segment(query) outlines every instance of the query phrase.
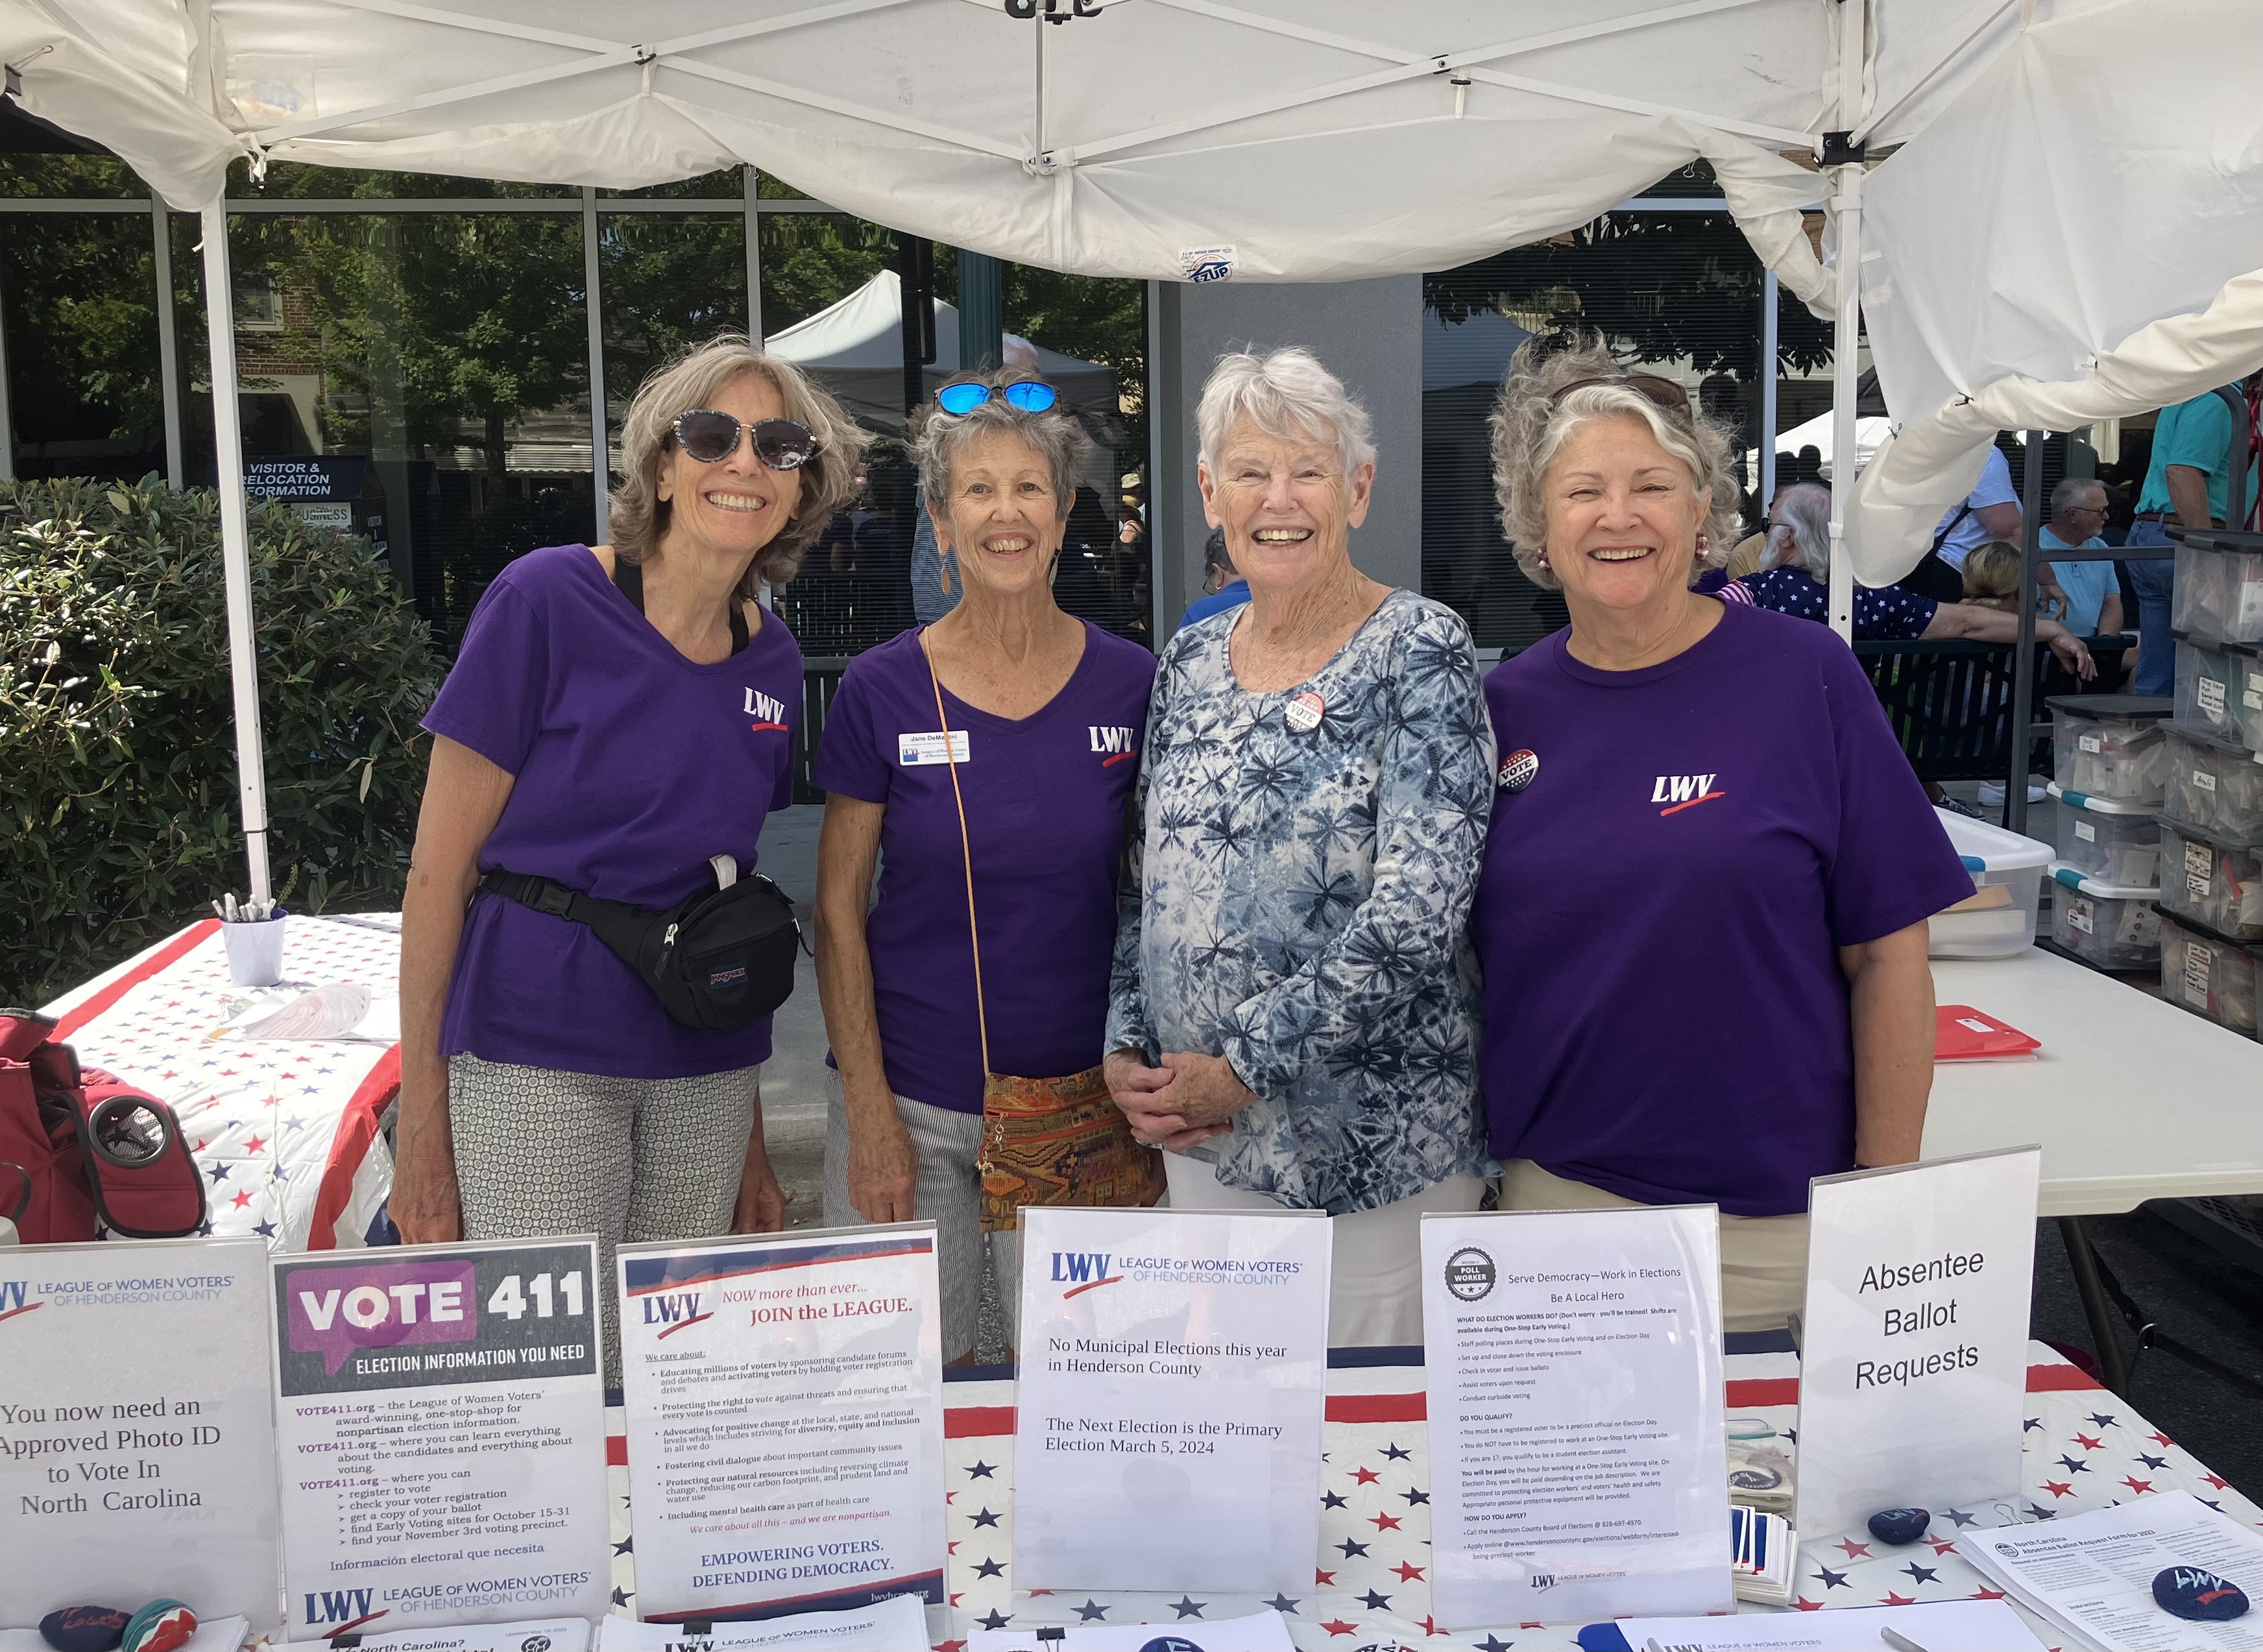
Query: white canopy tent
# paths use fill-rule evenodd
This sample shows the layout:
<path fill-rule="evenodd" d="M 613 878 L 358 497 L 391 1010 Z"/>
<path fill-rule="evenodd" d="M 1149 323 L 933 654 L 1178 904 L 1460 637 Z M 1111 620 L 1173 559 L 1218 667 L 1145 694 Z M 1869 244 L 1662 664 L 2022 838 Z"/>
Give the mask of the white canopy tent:
<path fill-rule="evenodd" d="M 1833 621 L 1847 628 L 1855 576 L 1883 583 L 1913 566 L 1940 515 L 1972 486 L 1994 429 L 2080 425 L 2187 398 L 2263 364 L 2262 6 L 2241 0 L 678 0 L 657 15 L 575 0 L 0 0 L 0 61 L 25 109 L 117 152 L 180 208 L 205 213 L 207 280 L 227 292 L 224 170 L 245 157 L 633 188 L 749 162 L 849 212 L 980 252 L 1067 271 L 1163 279 L 1326 280 L 1439 269 L 1575 227 L 1691 160 L 1710 161 L 1731 209 L 1768 267 L 1838 328 L 1834 451 L 1854 451 L 1858 300 L 1897 433 L 1860 477 L 1834 475 Z M 264 889 L 258 755 L 228 306 L 210 305 L 247 827 Z M 1817 263 L 1800 214 L 1827 196 L 1834 269 Z"/>
<path fill-rule="evenodd" d="M 765 350 L 821 375 L 857 422 L 872 429 L 902 434 L 906 427 L 901 280 L 895 270 L 885 270 L 835 303 L 764 339 Z M 1010 333 L 1004 341 L 1007 361 L 1035 367 L 1055 387 L 1066 405 L 1103 418 L 1117 415 L 1115 369 L 1032 344 Z M 922 374 L 931 389 L 958 370 L 958 317 L 956 307 L 938 299 L 934 301 L 936 363 Z"/>

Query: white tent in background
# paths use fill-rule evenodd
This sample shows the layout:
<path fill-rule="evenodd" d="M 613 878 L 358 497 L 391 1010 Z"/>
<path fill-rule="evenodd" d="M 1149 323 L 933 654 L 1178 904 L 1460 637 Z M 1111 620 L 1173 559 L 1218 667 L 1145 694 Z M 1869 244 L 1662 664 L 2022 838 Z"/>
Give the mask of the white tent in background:
<path fill-rule="evenodd" d="M 765 350 L 817 374 L 866 429 L 900 436 L 906 428 L 900 277 L 894 270 L 884 270 L 837 302 L 764 339 Z M 1115 369 L 1045 349 L 1009 333 L 1004 340 L 1008 362 L 1031 365 L 1059 391 L 1064 402 L 1095 421 L 1112 419 L 1118 414 Z M 924 370 L 923 379 L 930 389 L 958 371 L 958 321 L 957 307 L 939 299 L 934 302 L 936 362 Z"/>
<path fill-rule="evenodd" d="M 676 0 L 662 10 L 575 0 L 0 0 L 0 59 L 25 109 L 117 152 L 180 209 L 203 212 L 209 287 L 228 291 L 224 174 L 245 158 L 633 188 L 751 162 L 838 208 L 975 251 L 1069 271 L 1165 279 L 1312 281 L 1437 270 L 1574 227 L 1693 160 L 1708 161 L 1746 237 L 1786 286 L 1836 324 L 1836 449 L 1855 445 L 1855 367 L 1861 320 L 1897 431 L 1860 477 L 1834 480 L 1833 620 L 1846 630 L 1855 576 L 1884 583 L 1915 564 L 1941 515 L 1971 487 L 1997 429 L 2070 429 L 2184 400 L 2263 365 L 2263 5 L 2246 0 Z M 208 304 L 244 807 L 257 892 L 266 878 L 230 304 Z M 1801 213 L 1821 198 L 1830 213 L 1833 268 L 1818 263 Z"/>
<path fill-rule="evenodd" d="M 1831 473 L 1835 450 L 1834 414 L 1827 411 L 1799 425 L 1780 432 L 1774 445 L 1778 456 L 1797 456 L 1804 447 L 1817 448 L 1826 475 Z M 1855 423 L 1855 470 L 1866 469 L 1891 433 L 1893 420 L 1880 415 L 1858 415 Z M 1748 473 L 1758 475 L 1759 455 L 1757 448 L 1746 451 Z"/>

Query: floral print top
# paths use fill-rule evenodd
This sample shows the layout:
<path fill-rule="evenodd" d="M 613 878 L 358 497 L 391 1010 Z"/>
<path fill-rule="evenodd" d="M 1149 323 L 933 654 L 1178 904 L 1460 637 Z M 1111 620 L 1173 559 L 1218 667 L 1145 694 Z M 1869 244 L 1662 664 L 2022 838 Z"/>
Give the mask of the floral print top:
<path fill-rule="evenodd" d="M 1340 1215 L 1406 1199 L 1451 1175 L 1489 1172 L 1475 1072 L 1477 971 L 1466 928 L 1493 798 L 1494 745 L 1468 630 L 1450 609 L 1404 589 L 1394 590 L 1331 661 L 1305 682 L 1273 694 L 1243 690 L 1229 665 L 1229 638 L 1247 610 L 1233 610 L 1181 630 L 1161 652 L 1137 800 L 1142 815 L 1117 942 L 1107 1048 L 1223 1055 L 1260 1100 L 1233 1115 L 1233 1129 L 1192 1151 L 1213 1161 L 1221 1183 Z M 1299 732 L 1304 720 L 1316 696 L 1319 724 Z"/>

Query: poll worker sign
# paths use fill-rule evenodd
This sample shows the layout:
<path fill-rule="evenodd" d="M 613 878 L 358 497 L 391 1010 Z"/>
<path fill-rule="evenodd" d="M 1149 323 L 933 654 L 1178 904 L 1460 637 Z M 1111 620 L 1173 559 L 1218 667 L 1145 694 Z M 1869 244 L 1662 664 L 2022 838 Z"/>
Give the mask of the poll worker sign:
<path fill-rule="evenodd" d="M 1734 1605 L 1727 1505 L 1717 1211 L 1703 1206 L 1423 1216 L 1421 1239 L 1433 1510 L 1434 1613 L 1454 1628 L 1528 1621 L 1729 1612 Z"/>
<path fill-rule="evenodd" d="M 1319 1212 L 1204 1213 L 1136 1209 L 1023 1207 L 1020 1362 L 1017 1373 L 1013 1562 L 1017 1589 L 1217 1591 L 1260 1595 L 1309 1586 L 1318 1543 L 1331 1254 L 1331 1224 Z"/>
<path fill-rule="evenodd" d="M 1894 1506 L 1938 1507 L 2016 1491 L 2021 1482 L 2028 1322 L 2041 1150 L 2028 1147 L 1815 1179 L 1811 1185 L 1808 1276 L 1803 1319 L 1797 1526 L 1818 1533 L 1858 1526 L 1874 1511 Z"/>
<path fill-rule="evenodd" d="M 635 1511 L 638 1610 L 647 1620 L 745 1620 L 857 1608 L 900 1595 L 941 1606 L 946 1562 L 940 1305 L 934 1223 L 918 1223 L 621 1248 L 618 1260 L 631 1507 Z"/>
<path fill-rule="evenodd" d="M 288 1639 L 603 1614 L 611 1603 L 595 1240 L 576 1238 L 280 1256 L 271 1259 L 276 1325 L 273 1370 L 284 1529 L 284 1586 Z"/>
<path fill-rule="evenodd" d="M 206 1619 L 247 1618 L 254 1630 L 271 1631 L 278 1620 L 274 1435 L 264 1366 L 266 1246 L 258 1237 L 0 1248 L 0 1618 L 30 1625 L 57 1607 L 115 1601 L 127 1576 L 138 1604 L 160 1596 L 191 1601 Z"/>

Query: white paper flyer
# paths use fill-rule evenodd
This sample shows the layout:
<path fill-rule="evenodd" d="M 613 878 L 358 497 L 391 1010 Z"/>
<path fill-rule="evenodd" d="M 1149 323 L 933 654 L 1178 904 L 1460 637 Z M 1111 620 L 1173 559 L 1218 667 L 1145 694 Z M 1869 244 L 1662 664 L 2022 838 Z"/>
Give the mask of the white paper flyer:
<path fill-rule="evenodd" d="M 1710 1206 L 1423 1216 L 1421 1227 L 1436 1620 L 1450 1627 L 1732 1610 L 1717 1210 Z"/>
<path fill-rule="evenodd" d="M 618 1259 L 626 1427 L 640 1611 L 647 1620 L 751 1619 L 856 1608 L 898 1595 L 941 1605 L 945 1562 L 940 1306 L 933 1223 L 914 1223 L 622 1248 Z"/>
<path fill-rule="evenodd" d="M 542 1615 L 595 1618 L 611 1607 L 611 1582 L 595 1240 L 581 1237 L 274 1257 L 276 1410 L 284 1518 L 285 1599 L 288 1639 L 512 1622 Z"/>
<path fill-rule="evenodd" d="M 1309 1584 L 1319 1540 L 1320 1430 L 1324 1404 L 1332 1236 L 1327 1219 L 1314 1213 L 1175 1213 L 1166 1210 L 1045 1208 L 1023 1210 L 1023 1303 L 1016 1406 L 1014 1577 L 1018 1589 L 1271 1591 Z"/>

